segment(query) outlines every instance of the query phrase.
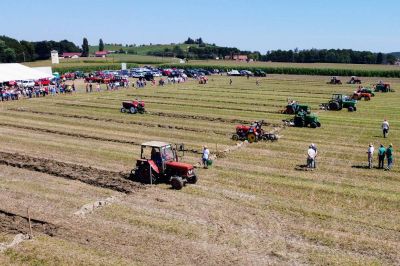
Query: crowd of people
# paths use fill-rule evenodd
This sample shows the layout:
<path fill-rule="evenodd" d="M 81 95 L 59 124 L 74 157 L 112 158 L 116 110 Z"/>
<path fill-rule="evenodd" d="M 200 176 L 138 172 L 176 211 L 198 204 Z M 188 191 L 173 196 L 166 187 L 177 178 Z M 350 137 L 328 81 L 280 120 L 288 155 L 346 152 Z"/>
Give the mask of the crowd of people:
<path fill-rule="evenodd" d="M 121 88 L 128 88 L 129 86 L 129 81 L 122 81 L 118 82 L 110 82 L 103 84 L 90 82 L 86 82 L 85 89 L 86 93 L 90 93 L 94 91 L 98 92 L 102 91 L 102 85 L 104 86 L 106 91 L 110 91 L 117 90 Z"/>
<path fill-rule="evenodd" d="M 44 97 L 48 95 L 55 96 L 53 95 L 76 92 L 75 84 L 69 85 L 65 83 L 56 83 L 45 86 L 41 85 L 37 85 L 30 87 L 24 87 L 20 85 L 7 86 L 0 88 L 0 93 L 1 101 L 5 101 L 18 100 L 24 98 L 33 98 Z"/>

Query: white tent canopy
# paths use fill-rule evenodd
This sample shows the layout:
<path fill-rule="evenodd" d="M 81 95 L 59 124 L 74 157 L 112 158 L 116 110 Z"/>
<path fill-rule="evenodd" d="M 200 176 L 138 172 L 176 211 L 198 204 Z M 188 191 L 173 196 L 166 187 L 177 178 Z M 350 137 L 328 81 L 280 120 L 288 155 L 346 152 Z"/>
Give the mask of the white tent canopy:
<path fill-rule="evenodd" d="M 43 78 L 52 78 L 53 76 L 41 71 L 37 70 L 31 68 L 18 63 L 1 63 L 0 66 L 0 82 L 5 82 L 19 80 L 35 80 Z"/>

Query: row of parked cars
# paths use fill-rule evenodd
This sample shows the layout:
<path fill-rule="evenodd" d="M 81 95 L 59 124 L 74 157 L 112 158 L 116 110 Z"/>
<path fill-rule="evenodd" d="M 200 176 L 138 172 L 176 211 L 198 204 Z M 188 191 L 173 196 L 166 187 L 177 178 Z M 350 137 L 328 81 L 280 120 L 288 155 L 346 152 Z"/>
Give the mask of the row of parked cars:
<path fill-rule="evenodd" d="M 266 73 L 263 71 L 258 69 L 253 72 L 252 72 L 248 70 L 239 70 L 241 71 L 236 70 L 232 70 L 227 72 L 227 75 L 230 76 L 253 76 L 262 77 L 266 77 Z"/>

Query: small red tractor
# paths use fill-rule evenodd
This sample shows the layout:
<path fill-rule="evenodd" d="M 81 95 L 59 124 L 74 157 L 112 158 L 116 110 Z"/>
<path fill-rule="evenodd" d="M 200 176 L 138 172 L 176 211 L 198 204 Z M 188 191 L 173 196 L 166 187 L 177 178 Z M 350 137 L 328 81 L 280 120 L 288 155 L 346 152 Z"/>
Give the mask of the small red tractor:
<path fill-rule="evenodd" d="M 244 125 L 240 125 L 236 126 L 236 133 L 232 135 L 232 140 L 238 141 L 239 140 L 246 140 L 250 143 L 252 143 L 261 140 L 267 140 L 274 141 L 278 140 L 278 136 L 272 133 L 265 133 L 262 127 L 264 120 L 260 120 L 262 121 L 256 121 L 249 126 Z"/>
<path fill-rule="evenodd" d="M 197 182 L 198 178 L 194 170 L 194 166 L 187 163 L 179 162 L 177 152 L 178 146 L 180 151 L 184 152 L 184 146 L 183 144 L 172 146 L 171 144 L 159 141 L 151 141 L 141 144 L 141 157 L 137 160 L 135 168 L 131 172 L 131 179 L 144 183 L 155 184 L 163 182 L 170 183 L 174 189 L 181 190 L 187 183 L 194 184 Z"/>
<path fill-rule="evenodd" d="M 331 79 L 327 84 L 341 85 L 342 83 L 340 79 L 339 80 L 336 76 L 332 76 L 334 77 L 331 77 Z"/>
<path fill-rule="evenodd" d="M 201 76 L 199 79 L 199 84 L 207 84 L 208 82 L 208 78 L 205 76 Z"/>
<path fill-rule="evenodd" d="M 348 82 L 346 83 L 351 84 L 360 84 L 362 83 L 361 79 L 355 76 L 352 76 Z"/>
<path fill-rule="evenodd" d="M 119 110 L 123 113 L 129 113 L 133 114 L 138 113 L 142 114 L 145 113 L 145 105 L 144 101 L 135 99 L 134 101 L 123 101 L 122 104 L 122 108 Z"/>
<path fill-rule="evenodd" d="M 370 89 L 366 88 L 361 88 L 361 87 L 351 95 L 351 99 L 357 100 L 361 100 L 363 99 L 367 101 L 371 99 L 371 97 L 373 97 L 375 96 L 374 92 Z"/>

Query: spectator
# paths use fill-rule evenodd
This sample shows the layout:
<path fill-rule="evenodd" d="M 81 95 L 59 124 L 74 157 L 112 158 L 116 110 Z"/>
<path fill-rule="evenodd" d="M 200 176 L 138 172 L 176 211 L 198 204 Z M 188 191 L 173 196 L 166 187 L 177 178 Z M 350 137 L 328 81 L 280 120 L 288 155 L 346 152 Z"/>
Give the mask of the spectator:
<path fill-rule="evenodd" d="M 388 148 L 386 150 L 386 155 L 388 164 L 386 170 L 391 170 L 393 163 L 393 148 L 391 143 Z"/>
<path fill-rule="evenodd" d="M 316 156 L 316 153 L 312 146 L 313 145 L 310 145 L 308 150 L 307 153 L 308 157 L 307 158 L 307 168 L 313 168 L 315 156 Z"/>
<path fill-rule="evenodd" d="M 382 127 L 383 133 L 384 138 L 386 138 L 387 134 L 388 136 L 389 130 L 389 123 L 385 118 L 384 120 L 381 127 Z"/>
<path fill-rule="evenodd" d="M 209 155 L 210 153 L 206 145 L 205 147 L 204 145 L 202 155 L 202 159 L 203 167 L 206 169 L 208 169 L 208 165 Z"/>
<path fill-rule="evenodd" d="M 386 151 L 385 147 L 381 144 L 379 149 L 378 150 L 378 167 L 379 169 L 383 169 L 384 167 L 384 162 Z"/>
<path fill-rule="evenodd" d="M 370 143 L 367 151 L 368 157 L 368 166 L 371 170 L 373 166 L 373 159 L 374 147 L 372 143 Z"/>

